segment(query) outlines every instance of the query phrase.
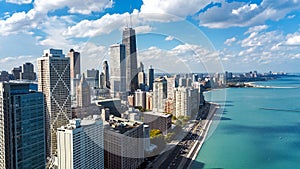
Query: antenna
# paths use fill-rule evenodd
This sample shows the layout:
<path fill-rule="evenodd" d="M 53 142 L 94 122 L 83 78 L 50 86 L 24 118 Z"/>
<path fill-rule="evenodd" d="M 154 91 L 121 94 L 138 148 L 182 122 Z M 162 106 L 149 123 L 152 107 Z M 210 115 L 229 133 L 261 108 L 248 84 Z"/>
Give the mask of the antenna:
<path fill-rule="evenodd" d="M 132 28 L 132 17 L 130 12 L 130 28 Z M 130 4 L 130 11 L 132 11 L 132 6 Z"/>
<path fill-rule="evenodd" d="M 132 28 L 132 18 L 130 13 L 130 28 Z"/>

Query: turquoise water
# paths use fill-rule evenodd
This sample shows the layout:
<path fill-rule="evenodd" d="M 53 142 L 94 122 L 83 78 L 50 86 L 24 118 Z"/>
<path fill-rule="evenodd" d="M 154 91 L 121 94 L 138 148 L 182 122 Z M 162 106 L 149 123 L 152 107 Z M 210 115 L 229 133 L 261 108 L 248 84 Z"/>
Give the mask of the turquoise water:
<path fill-rule="evenodd" d="M 288 77 L 266 82 L 260 82 L 256 84 L 280 87 L 296 87 L 294 88 L 272 88 L 268 89 L 256 88 L 233 88 L 221 90 L 216 90 L 206 93 L 206 99 L 217 102 L 223 104 L 224 112 L 220 120 L 215 120 L 208 136 L 195 161 L 192 165 L 193 169 L 205 168 L 244 169 L 293 169 L 300 168 L 300 87 L 300 77 Z"/>

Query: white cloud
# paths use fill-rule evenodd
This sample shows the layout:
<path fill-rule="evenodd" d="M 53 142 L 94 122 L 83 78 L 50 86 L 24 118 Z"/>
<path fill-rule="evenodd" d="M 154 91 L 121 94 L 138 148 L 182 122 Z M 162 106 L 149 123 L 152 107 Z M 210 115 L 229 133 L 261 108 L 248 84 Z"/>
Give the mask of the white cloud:
<path fill-rule="evenodd" d="M 291 34 L 287 35 L 287 39 L 285 44 L 288 45 L 300 45 L 300 34 L 298 33 L 293 33 L 295 34 Z"/>
<path fill-rule="evenodd" d="M 289 19 L 293 19 L 296 15 L 288 15 L 287 18 Z"/>
<path fill-rule="evenodd" d="M 69 13 L 89 14 L 91 14 L 93 12 L 100 12 L 107 8 L 111 8 L 113 4 L 113 1 L 109 0 L 71 0 L 73 1 L 67 0 L 58 0 L 54 1 L 48 0 L 35 0 L 34 3 L 34 8 L 38 11 L 42 13 L 47 13 L 47 12 L 66 7 L 70 8 L 69 9 Z"/>
<path fill-rule="evenodd" d="M 32 0 L 7 0 L 5 1 L 9 3 L 20 4 L 18 5 L 24 4 L 28 4 L 32 3 Z"/>
<path fill-rule="evenodd" d="M 227 39 L 226 40 L 224 43 L 225 45 L 230 46 L 231 46 L 234 41 L 235 43 L 237 39 L 234 37 Z"/>
<path fill-rule="evenodd" d="M 255 65 L 255 67 L 260 67 L 257 65 L 262 65 L 266 66 L 283 64 L 290 61 L 292 59 L 297 59 L 299 55 L 300 51 L 298 47 L 293 45 L 300 44 L 300 35 L 298 32 L 285 36 L 283 32 L 277 30 L 267 31 L 265 26 L 259 26 L 257 27 L 252 27 L 248 29 L 245 33 L 246 37 L 237 41 L 239 46 L 235 46 L 235 48 L 225 49 L 222 52 L 223 57 L 224 55 L 223 62 L 227 65 L 235 65 L 239 66 L 242 62 L 246 65 Z"/>
<path fill-rule="evenodd" d="M 68 29 L 62 34 L 69 37 L 91 37 L 102 34 L 108 34 L 113 31 L 120 28 L 125 26 L 127 22 L 127 18 L 129 18 L 129 13 L 125 13 L 123 14 L 111 14 L 113 15 L 107 14 L 105 15 L 99 19 L 95 20 L 83 20 L 76 24 L 76 25 L 68 27 Z"/>
<path fill-rule="evenodd" d="M 15 67 L 20 66 L 26 62 L 30 62 L 34 64 L 35 66 L 36 62 L 36 57 L 34 57 L 31 55 L 21 55 L 19 56 L 12 56 L 0 58 L 1 68 L 3 70 L 8 70 L 6 71 L 12 70 L 13 66 Z"/>
<path fill-rule="evenodd" d="M 200 71 L 200 70 L 204 71 L 208 71 L 212 72 L 212 70 L 220 72 L 222 66 L 220 62 L 219 53 L 215 51 L 211 51 L 203 47 L 198 45 L 188 44 L 181 44 L 183 45 L 178 45 L 173 48 L 169 50 L 165 50 L 157 47 L 151 47 L 143 51 L 139 51 L 138 56 L 139 61 L 142 61 L 145 65 L 145 67 L 152 65 L 156 68 L 162 70 L 169 73 L 172 72 L 183 72 Z M 172 64 L 169 64 L 171 60 Z"/>
<path fill-rule="evenodd" d="M 175 38 L 172 36 L 168 36 L 164 39 L 167 41 L 171 41 Z"/>
<path fill-rule="evenodd" d="M 184 19 L 188 16 L 192 16 L 193 15 L 214 1 L 210 0 L 188 0 L 190 1 L 182 0 L 143 0 L 143 4 L 141 7 L 140 13 L 143 14 L 150 14 L 144 18 L 152 19 L 158 21 L 164 21 L 177 20 Z M 213 2 L 217 2 L 220 0 L 217 0 Z"/>
<path fill-rule="evenodd" d="M 300 1 L 295 0 L 293 1 L 269 0 L 264 0 L 259 4 L 251 4 L 244 2 L 229 2 L 223 1 L 221 6 L 215 6 L 208 9 L 204 12 L 199 14 L 200 25 L 212 28 L 220 28 L 237 27 L 241 27 L 257 25 L 264 24 L 268 20 L 278 21 L 283 18 L 291 12 L 295 11 L 300 9 Z"/>
<path fill-rule="evenodd" d="M 254 32 L 259 32 L 267 29 L 269 27 L 266 25 L 257 25 L 259 26 L 254 26 L 249 28 L 248 31 L 245 32 L 245 34 L 250 34 Z"/>
<path fill-rule="evenodd" d="M 52 11 L 66 7 L 69 9 L 69 13 L 90 14 L 93 12 L 100 12 L 108 8 L 112 7 L 113 1 L 109 0 L 83 0 L 85 1 L 79 0 L 71 0 L 73 1 L 65 0 L 50 1 L 40 0 L 35 0 L 34 3 L 34 8 L 33 8 L 27 12 L 15 12 L 10 16 L 6 15 L 4 18 L 0 20 L 0 35 L 5 36 L 10 34 L 27 33 L 34 29 L 38 28 L 41 25 L 46 22 L 49 17 L 47 16 L 48 12 Z M 26 0 L 21 1 L 15 0 L 10 0 L 10 2 L 21 3 L 28 3 L 32 1 Z M 64 17 L 66 16 L 61 16 Z"/>
<path fill-rule="evenodd" d="M 138 34 L 147 33 L 153 31 L 154 29 L 154 28 L 148 25 L 141 25 L 143 26 L 138 26 L 134 28 L 137 35 Z"/>
<path fill-rule="evenodd" d="M 108 51 L 107 47 L 106 47 L 89 42 L 81 44 L 78 47 L 78 51 L 80 52 L 81 58 L 82 71 L 86 71 L 85 70 L 94 68 L 99 69 L 101 66 L 101 64 L 104 59 L 108 60 L 109 58 Z"/>
<path fill-rule="evenodd" d="M 257 4 L 248 4 L 246 5 L 245 5 L 237 9 L 233 9 L 232 12 L 232 14 L 237 15 L 242 15 L 250 12 L 258 8 Z"/>

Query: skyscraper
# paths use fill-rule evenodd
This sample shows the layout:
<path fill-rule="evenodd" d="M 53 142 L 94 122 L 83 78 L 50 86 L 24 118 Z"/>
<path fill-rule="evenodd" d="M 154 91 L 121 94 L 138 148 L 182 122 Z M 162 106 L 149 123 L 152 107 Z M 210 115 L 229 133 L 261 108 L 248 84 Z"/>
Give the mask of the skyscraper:
<path fill-rule="evenodd" d="M 44 111 L 44 104 L 43 93 L 30 91 L 30 83 L 14 83 L 4 82 L 0 84 L 0 154 L 0 168 L 3 169 L 31 168 L 40 169 L 44 169 L 46 162 L 45 130 L 44 120 L 45 116 Z"/>
<path fill-rule="evenodd" d="M 110 65 L 111 63 L 110 69 L 111 75 L 110 80 L 111 86 L 111 93 L 112 97 L 117 97 L 121 98 L 125 96 L 123 95 L 126 94 L 126 69 L 125 50 L 125 45 L 121 44 L 115 44 L 110 46 Z"/>
<path fill-rule="evenodd" d="M 137 62 L 136 43 L 136 39 L 135 30 L 132 28 L 128 28 L 128 27 L 124 29 L 123 32 L 122 44 L 124 44 L 126 49 L 126 90 L 132 92 L 134 92 L 138 87 L 138 83 L 137 72 L 138 74 L 137 66 Z"/>
<path fill-rule="evenodd" d="M 160 77 L 156 79 L 153 85 L 153 111 L 160 112 L 164 112 L 164 102 L 166 101 L 167 97 L 167 82 L 165 78 L 164 77 Z"/>
<path fill-rule="evenodd" d="M 69 58 L 66 58 L 62 51 L 58 49 L 49 49 L 44 51 L 44 56 L 37 59 L 38 71 L 38 90 L 44 94 L 45 109 L 46 123 L 45 121 L 46 129 L 46 134 L 47 156 L 49 157 L 54 154 L 56 154 L 57 146 L 56 132 L 58 128 L 68 123 L 69 118 L 71 118 L 71 107 L 70 84 L 70 62 Z"/>
<path fill-rule="evenodd" d="M 99 70 L 95 69 L 90 69 L 89 71 L 89 68 L 86 72 L 86 79 L 88 83 L 91 88 L 99 88 L 99 77 L 100 79 L 99 74 L 100 74 Z"/>
<path fill-rule="evenodd" d="M 145 89 L 146 84 L 144 83 L 146 83 L 144 70 L 144 66 L 142 62 L 140 62 L 139 70 L 137 71 L 139 71 L 138 74 L 138 88 L 144 91 Z"/>
<path fill-rule="evenodd" d="M 34 65 L 32 63 L 26 62 L 28 63 L 23 64 L 22 69 L 22 73 L 19 75 L 21 75 L 20 78 L 22 80 L 28 80 L 32 81 L 36 80 L 36 73 L 34 71 Z"/>
<path fill-rule="evenodd" d="M 69 54 L 68 52 L 68 56 L 70 59 L 70 78 L 76 78 L 76 76 L 81 74 L 80 67 L 80 54 L 79 52 L 75 52 L 74 49 L 70 49 Z"/>
<path fill-rule="evenodd" d="M 105 87 L 109 89 L 110 89 L 109 74 L 109 66 L 107 61 L 104 61 L 103 64 L 103 68 L 102 66 L 103 70 L 102 71 L 104 75 L 104 87 Z"/>
<path fill-rule="evenodd" d="M 103 127 L 103 123 L 99 116 L 94 115 L 93 117 L 86 118 L 82 120 L 77 119 L 75 120 L 70 120 L 70 123 L 57 129 L 58 159 L 58 169 L 104 169 L 104 162 Z"/>
<path fill-rule="evenodd" d="M 149 90 L 153 90 L 154 76 L 154 70 L 151 65 L 148 71 L 148 82 Z"/>
<path fill-rule="evenodd" d="M 137 106 L 141 107 L 142 109 L 146 109 L 146 93 L 145 91 L 141 91 L 139 88 L 135 93 L 135 97 L 133 98 L 135 98 L 134 105 Z"/>
<path fill-rule="evenodd" d="M 85 78 L 85 75 L 83 74 L 80 81 L 78 86 L 77 89 L 76 95 L 77 99 L 76 98 L 77 102 L 77 106 L 82 107 L 86 107 L 90 105 L 91 103 L 91 98 L 90 87 Z"/>

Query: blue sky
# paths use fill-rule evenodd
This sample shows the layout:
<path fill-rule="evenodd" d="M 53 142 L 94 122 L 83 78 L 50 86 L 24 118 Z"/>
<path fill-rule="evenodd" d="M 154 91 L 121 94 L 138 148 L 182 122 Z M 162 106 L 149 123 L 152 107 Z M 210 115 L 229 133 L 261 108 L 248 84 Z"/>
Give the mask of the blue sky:
<path fill-rule="evenodd" d="M 66 54 L 71 47 L 82 53 L 82 69 L 100 68 L 102 61 L 109 58 L 109 45 L 121 42 L 121 31 L 124 27 L 131 26 L 137 30 L 138 60 L 144 62 L 146 67 L 152 65 L 159 70 L 169 72 L 221 72 L 225 70 L 243 72 L 252 70 L 269 71 L 299 72 L 300 58 L 300 0 L 254 0 L 250 1 L 238 0 L 150 0 L 55 0 L 48 1 L 41 0 L 0 0 L 0 70 L 10 70 L 14 67 L 29 61 L 35 63 L 37 58 L 43 55 L 43 49 L 52 48 L 63 49 Z"/>

